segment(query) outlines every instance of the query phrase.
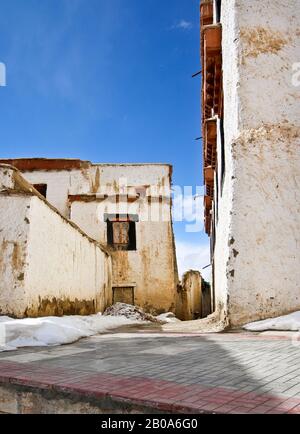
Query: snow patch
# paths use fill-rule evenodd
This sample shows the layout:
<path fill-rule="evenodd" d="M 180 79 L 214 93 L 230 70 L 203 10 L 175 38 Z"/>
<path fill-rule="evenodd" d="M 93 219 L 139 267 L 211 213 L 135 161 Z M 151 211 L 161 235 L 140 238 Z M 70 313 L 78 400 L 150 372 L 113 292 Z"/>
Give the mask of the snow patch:
<path fill-rule="evenodd" d="M 177 318 L 176 318 L 175 314 L 171 312 L 169 312 L 160 315 L 156 317 L 160 322 L 167 323 L 175 323 L 180 322 L 182 321 Z"/>
<path fill-rule="evenodd" d="M 98 334 L 125 325 L 141 323 L 138 319 L 130 319 L 123 316 L 105 316 L 99 313 L 94 315 L 86 316 L 43 317 L 39 318 L 14 319 L 4 316 L 0 317 L 0 351 L 5 351 L 14 350 L 20 347 L 37 346 L 53 346 L 72 343 L 82 338 Z"/>
<path fill-rule="evenodd" d="M 287 315 L 275 318 L 259 321 L 250 323 L 243 326 L 244 329 L 250 331 L 264 331 L 268 330 L 287 331 L 300 331 L 300 311 Z"/>

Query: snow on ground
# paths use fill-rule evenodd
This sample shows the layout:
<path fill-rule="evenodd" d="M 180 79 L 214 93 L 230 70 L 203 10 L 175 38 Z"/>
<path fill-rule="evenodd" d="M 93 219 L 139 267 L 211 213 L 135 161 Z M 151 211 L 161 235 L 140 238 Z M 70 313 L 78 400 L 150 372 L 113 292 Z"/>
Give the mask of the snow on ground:
<path fill-rule="evenodd" d="M 287 331 L 300 331 L 300 311 L 287 315 L 275 318 L 259 321 L 246 324 L 243 328 L 249 331 L 264 331 L 268 330 Z"/>
<path fill-rule="evenodd" d="M 145 312 L 142 308 L 128 304 L 119 302 L 111 306 L 106 309 L 104 315 L 117 316 L 124 316 L 127 318 L 136 320 L 147 321 L 164 324 L 172 322 L 182 322 L 176 318 L 175 314 L 171 312 L 160 314 L 162 315 L 154 316 Z"/>
<path fill-rule="evenodd" d="M 20 347 L 39 346 L 54 346 L 72 343 L 82 338 L 95 335 L 124 325 L 139 324 L 153 322 L 163 324 L 180 321 L 170 312 L 156 317 L 143 311 L 141 308 L 123 303 L 118 303 L 108 308 L 103 315 L 99 313 L 94 315 L 86 316 L 43 317 L 38 318 L 13 319 L 6 316 L 0 316 L 0 352 L 5 351 L 14 350 Z"/>
<path fill-rule="evenodd" d="M 176 318 L 175 314 L 171 312 L 169 312 L 160 315 L 156 317 L 157 320 L 164 323 L 177 323 L 182 321 L 177 318 Z"/>
<path fill-rule="evenodd" d="M 72 343 L 82 338 L 94 335 L 125 325 L 141 323 L 142 321 L 135 319 L 129 319 L 124 316 L 106 316 L 99 314 L 87 316 L 42 317 L 40 318 L 13 319 L 6 316 L 0 316 L 0 351 L 6 351 L 13 350 L 20 347 L 35 346 L 52 346 Z"/>

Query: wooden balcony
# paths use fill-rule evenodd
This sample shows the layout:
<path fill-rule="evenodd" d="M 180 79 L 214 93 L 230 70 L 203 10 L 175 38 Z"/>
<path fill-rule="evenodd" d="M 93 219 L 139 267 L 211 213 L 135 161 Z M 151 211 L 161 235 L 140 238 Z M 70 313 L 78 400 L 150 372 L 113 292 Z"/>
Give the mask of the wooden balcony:
<path fill-rule="evenodd" d="M 202 125 L 203 147 L 204 180 L 206 192 L 204 200 L 205 228 L 206 233 L 210 235 L 213 217 L 212 210 L 214 195 L 214 173 L 217 167 L 217 117 L 222 118 L 223 114 L 222 54 L 222 28 L 221 24 L 213 24 L 213 0 L 202 0 L 200 6 L 201 40 L 202 85 Z"/>
<path fill-rule="evenodd" d="M 211 0 L 202 0 L 200 6 L 200 20 L 201 28 L 204 26 L 208 25 L 213 24 L 213 1 Z"/>
<path fill-rule="evenodd" d="M 203 155 L 204 159 L 204 166 L 206 167 L 211 166 L 213 170 L 216 168 L 217 152 L 217 122 L 215 118 L 211 118 L 213 119 L 208 119 L 204 121 L 204 133 L 203 137 L 204 137 L 203 145 L 204 149 Z"/>
<path fill-rule="evenodd" d="M 205 216 L 204 221 L 204 225 L 205 231 L 209 237 L 211 234 L 211 223 L 212 219 L 211 215 L 207 215 L 209 216 Z"/>
<path fill-rule="evenodd" d="M 204 53 L 207 57 L 211 57 L 213 55 L 221 55 L 222 30 L 221 26 L 222 25 L 218 24 L 213 25 L 208 25 L 203 27 L 204 49 Z"/>
<path fill-rule="evenodd" d="M 205 195 L 204 198 L 204 204 L 205 210 L 212 209 L 212 198 L 209 196 Z"/>
<path fill-rule="evenodd" d="M 214 168 L 213 170 L 212 166 L 208 166 L 204 168 L 204 176 L 205 184 L 213 184 L 214 180 Z"/>
<path fill-rule="evenodd" d="M 216 114 L 221 117 L 223 109 L 222 100 L 223 102 L 222 83 L 222 57 L 221 53 L 222 49 L 222 28 L 220 24 L 212 25 L 204 26 L 201 32 L 202 60 L 203 75 L 202 92 L 203 115 L 203 119 L 207 119 Z"/>
<path fill-rule="evenodd" d="M 216 168 L 217 160 L 217 122 L 216 118 L 212 118 L 204 121 L 203 162 L 204 160 L 204 181 L 206 189 L 206 194 L 204 202 L 205 212 L 205 229 L 208 234 L 210 233 L 211 223 L 211 215 L 212 203 L 214 196 L 214 173 Z"/>

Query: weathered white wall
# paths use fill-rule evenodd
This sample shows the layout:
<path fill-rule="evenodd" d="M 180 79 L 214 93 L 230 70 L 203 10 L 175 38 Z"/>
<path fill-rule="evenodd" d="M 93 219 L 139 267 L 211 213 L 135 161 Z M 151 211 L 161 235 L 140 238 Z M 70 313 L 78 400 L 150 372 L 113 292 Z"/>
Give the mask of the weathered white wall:
<path fill-rule="evenodd" d="M 69 218 L 68 197 L 69 194 L 83 194 L 89 192 L 90 190 L 91 181 L 89 172 L 85 169 L 75 169 L 71 171 L 64 170 L 62 171 L 55 170 L 22 172 L 22 174 L 27 181 L 32 184 L 37 184 L 42 183 L 47 184 L 47 200 L 60 211 L 62 215 Z"/>
<path fill-rule="evenodd" d="M 152 312 L 175 311 L 176 293 L 178 277 L 171 218 L 171 206 L 170 201 L 166 199 L 160 205 L 164 218 L 161 222 L 154 209 L 152 220 L 146 217 L 151 213 L 147 198 L 142 198 L 131 203 L 121 202 L 117 205 L 108 198 L 97 203 L 73 202 L 71 209 L 71 219 L 93 238 L 105 244 L 107 243 L 107 225 L 104 219 L 104 214 L 118 213 L 135 214 L 139 215 L 139 220 L 136 224 L 136 235 L 137 251 L 111 251 L 113 262 L 113 285 L 135 286 L 135 304 L 139 305 Z M 98 192 L 120 194 L 120 180 L 126 180 L 132 194 L 141 186 L 146 186 L 146 194 L 150 193 L 150 185 L 170 188 L 170 166 L 158 165 L 100 165 L 93 168 L 94 172 L 93 178 L 99 181 Z"/>
<path fill-rule="evenodd" d="M 6 193 L 0 192 L 0 314 L 13 314 L 21 312 L 24 307 L 25 277 L 26 265 L 27 242 L 29 234 L 29 226 L 27 222 L 31 197 L 20 194 L 10 195 Z"/>
<path fill-rule="evenodd" d="M 21 176 L 14 170 L 10 169 L 9 177 L 6 168 L 0 166 L 0 204 L 1 208 L 0 217 L 0 313 L 19 317 L 32 316 L 72 314 L 86 314 L 102 311 L 111 303 L 111 259 L 109 255 L 99 244 L 92 240 L 63 217 L 45 201 L 27 188 L 25 181 L 20 183 Z"/>
<path fill-rule="evenodd" d="M 0 164 L 0 191 L 3 191 L 7 189 L 13 189 L 15 185 L 14 177 L 15 171 L 13 170 L 7 165 Z"/>
<path fill-rule="evenodd" d="M 57 306 L 58 312 L 64 310 L 65 312 L 85 314 L 103 311 L 111 301 L 110 274 L 110 257 L 100 249 L 98 245 L 76 230 L 57 213 L 53 212 L 47 204 L 34 196 L 31 201 L 30 216 L 30 230 L 28 242 L 28 264 L 26 284 L 27 292 L 32 295 L 28 303 L 32 316 L 44 310 L 46 314 Z"/>
<path fill-rule="evenodd" d="M 178 277 L 171 217 L 171 203 L 166 196 L 162 204 L 156 204 L 152 210 L 152 216 L 149 220 L 150 207 L 146 196 L 162 194 L 167 196 L 170 192 L 171 172 L 170 166 L 162 164 L 96 164 L 86 168 L 69 170 L 42 170 L 22 172 L 28 182 L 34 184 L 47 183 L 47 200 L 58 209 L 64 216 L 68 217 L 92 238 L 104 244 L 107 244 L 107 224 L 104 220 L 104 213 L 113 213 L 138 214 L 140 220 L 136 225 L 137 250 L 126 252 L 111 252 L 113 263 L 112 285 L 135 285 L 135 303 L 149 310 L 158 312 L 174 310 L 175 306 Z M 127 186 L 129 194 L 133 196 L 143 188 L 145 193 L 139 200 L 128 203 L 122 200 L 117 208 L 116 195 L 121 194 L 123 185 Z M 96 199 L 91 202 L 80 201 L 69 202 L 69 195 L 96 195 Z M 159 205 L 162 210 L 163 219 L 158 216 Z M 109 195 L 108 199 L 102 200 L 103 195 Z"/>
<path fill-rule="evenodd" d="M 299 60 L 299 0 L 269 0 L 262 2 L 258 0 L 223 0 L 222 4 L 225 144 L 226 160 L 226 174 L 222 198 L 219 199 L 219 216 L 215 254 L 215 288 L 220 310 L 226 315 L 231 325 L 237 325 L 250 321 L 278 315 L 300 309 L 300 258 L 299 254 L 300 236 L 300 195 L 299 89 L 292 85 L 292 65 Z"/>
<path fill-rule="evenodd" d="M 202 314 L 202 279 L 201 275 L 199 271 L 190 270 L 183 275 L 182 279 L 182 283 L 178 292 L 178 297 L 176 313 L 177 317 L 183 320 L 191 320 L 201 318 Z"/>
<path fill-rule="evenodd" d="M 238 31 L 236 22 L 235 9 L 235 0 L 222 0 L 222 40 L 223 62 L 224 116 L 224 126 L 225 158 L 226 166 L 223 187 L 219 186 L 218 205 L 218 218 L 216 226 L 216 233 L 214 257 L 214 279 L 215 307 L 222 317 L 227 323 L 228 319 L 227 313 L 228 309 L 229 274 L 228 263 L 231 254 L 230 245 L 231 234 L 232 230 L 231 225 L 233 201 L 234 165 L 231 149 L 232 142 L 238 134 L 239 122 L 239 109 L 238 86 L 239 79 L 237 35 Z M 217 149 L 219 176 L 219 183 L 221 180 L 221 159 L 220 136 L 218 132 Z"/>
<path fill-rule="evenodd" d="M 90 194 L 104 191 L 117 192 L 119 179 L 128 181 L 128 185 L 139 186 L 148 185 L 146 186 L 154 185 L 159 187 L 163 187 L 169 185 L 169 166 L 161 164 L 94 164 L 87 168 L 67 170 L 47 170 L 25 171 L 21 173 L 27 181 L 32 184 L 38 184 L 43 183 L 47 184 L 47 200 L 61 212 L 65 217 L 69 217 L 68 196 L 71 195 Z"/>

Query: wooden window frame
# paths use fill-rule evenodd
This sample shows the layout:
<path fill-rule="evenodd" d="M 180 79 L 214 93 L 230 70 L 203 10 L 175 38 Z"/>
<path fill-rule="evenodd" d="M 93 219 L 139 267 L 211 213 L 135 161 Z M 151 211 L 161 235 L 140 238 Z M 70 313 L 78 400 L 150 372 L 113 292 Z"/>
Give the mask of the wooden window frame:
<path fill-rule="evenodd" d="M 136 234 L 136 224 L 139 220 L 138 215 L 118 214 L 104 214 L 104 220 L 107 224 L 107 242 L 108 246 L 118 251 L 137 251 Z M 129 241 L 127 245 L 118 244 L 114 243 L 113 231 L 113 227 L 114 223 L 118 223 L 121 222 L 129 222 Z"/>
<path fill-rule="evenodd" d="M 123 284 L 125 285 L 114 285 L 112 286 L 113 304 L 114 304 L 117 302 L 122 302 L 124 303 L 126 301 L 120 301 L 116 300 L 116 292 L 121 290 L 124 289 L 130 290 L 132 291 L 131 296 L 131 300 L 129 304 L 130 304 L 134 305 L 135 299 L 135 285 L 129 285 Z"/>

